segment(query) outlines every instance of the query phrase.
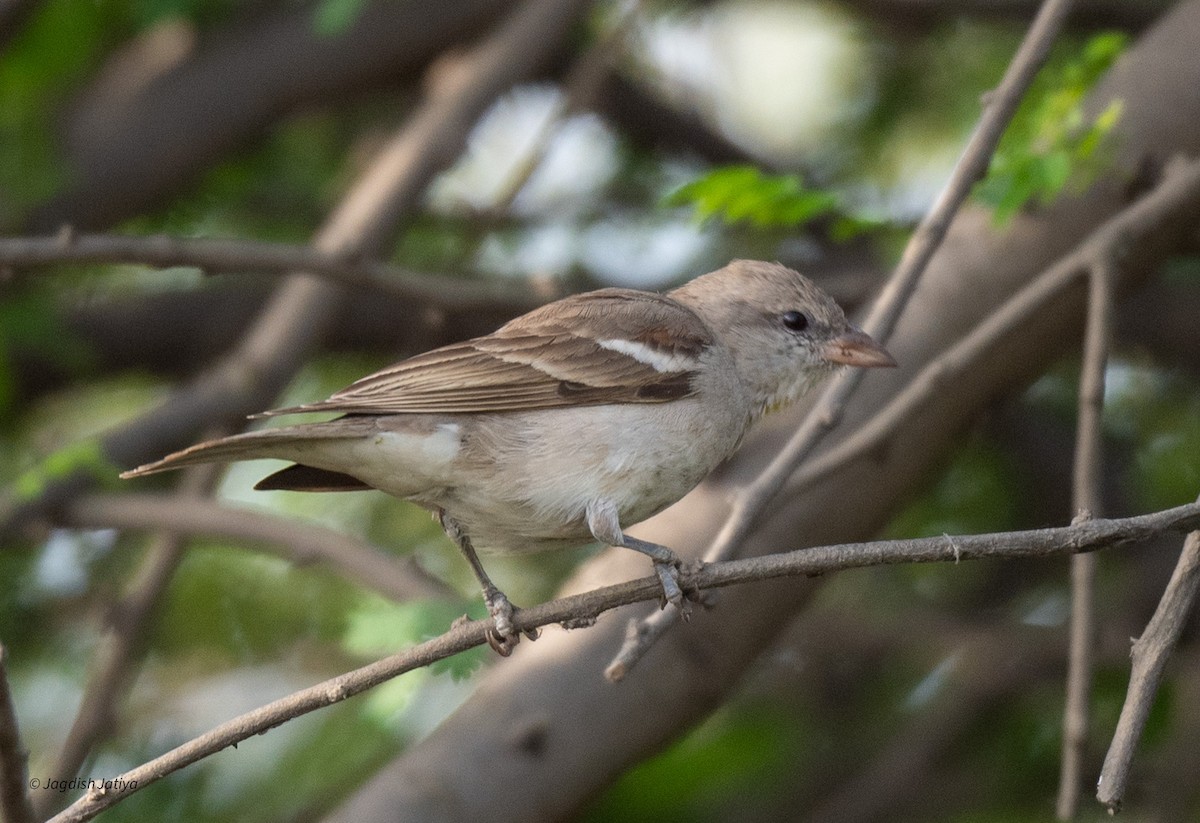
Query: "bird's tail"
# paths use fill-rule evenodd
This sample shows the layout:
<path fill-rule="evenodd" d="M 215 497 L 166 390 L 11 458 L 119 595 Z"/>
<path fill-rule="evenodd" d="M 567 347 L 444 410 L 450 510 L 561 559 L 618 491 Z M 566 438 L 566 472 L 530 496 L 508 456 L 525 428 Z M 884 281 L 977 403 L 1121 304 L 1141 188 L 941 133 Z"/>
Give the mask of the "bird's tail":
<path fill-rule="evenodd" d="M 295 459 L 296 451 L 319 441 L 359 438 L 368 433 L 344 418 L 340 420 L 265 429 L 209 440 L 170 454 L 163 458 L 122 473 L 119 477 L 126 479 L 213 462 L 238 461 L 264 458 Z"/>

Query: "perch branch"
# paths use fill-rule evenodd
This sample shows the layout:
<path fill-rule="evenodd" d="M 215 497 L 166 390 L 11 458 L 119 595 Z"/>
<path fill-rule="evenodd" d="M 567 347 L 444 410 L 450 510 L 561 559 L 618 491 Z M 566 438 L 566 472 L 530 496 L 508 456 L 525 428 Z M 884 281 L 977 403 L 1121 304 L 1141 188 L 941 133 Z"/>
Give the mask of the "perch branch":
<path fill-rule="evenodd" d="M 854 568 L 913 562 L 955 562 L 985 558 L 1020 558 L 1066 555 L 1145 540 L 1167 532 L 1184 532 L 1200 527 L 1200 502 L 1162 511 L 1118 520 L 1090 520 L 1064 527 L 1017 532 L 842 544 L 714 563 L 682 574 L 683 587 L 708 589 L 791 576 L 810 576 Z M 53 823 L 75 823 L 89 819 L 133 793 L 171 773 L 252 736 L 263 733 L 291 719 L 348 698 L 392 678 L 486 642 L 487 631 L 494 630 L 490 619 L 458 622 L 444 634 L 402 652 L 295 693 L 226 722 L 208 732 L 120 776 L 129 789 L 102 791 L 91 790 L 53 819 Z M 646 577 L 518 610 L 513 619 L 518 632 L 553 624 L 586 625 L 608 610 L 637 602 L 658 601 L 662 587 L 657 577 Z"/>

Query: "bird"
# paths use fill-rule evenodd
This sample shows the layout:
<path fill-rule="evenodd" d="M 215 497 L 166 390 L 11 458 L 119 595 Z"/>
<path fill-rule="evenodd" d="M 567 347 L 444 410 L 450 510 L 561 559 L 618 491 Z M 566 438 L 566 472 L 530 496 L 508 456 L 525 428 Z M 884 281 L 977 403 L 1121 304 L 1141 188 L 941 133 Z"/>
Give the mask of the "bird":
<path fill-rule="evenodd" d="M 470 564 L 492 620 L 487 640 L 500 654 L 508 654 L 519 639 L 512 603 L 489 578 L 475 550 L 506 553 L 539 551 L 596 542 L 635 550 L 651 558 L 666 603 L 684 608 L 677 556 L 670 548 L 626 535 L 625 528 L 655 515 L 683 497 L 735 451 L 752 425 L 763 415 L 794 402 L 839 366 L 875 368 L 897 365 L 885 347 L 851 324 L 838 304 L 808 278 L 778 263 L 738 260 L 665 293 L 613 287 L 571 295 L 517 317 L 490 334 L 421 353 L 362 378 L 322 401 L 264 412 L 257 417 L 332 412 L 338 418 L 256 430 L 202 442 L 121 474 L 126 479 L 203 463 L 273 458 L 292 462 L 255 484 L 258 490 L 341 491 L 376 489 L 428 509 Z"/>

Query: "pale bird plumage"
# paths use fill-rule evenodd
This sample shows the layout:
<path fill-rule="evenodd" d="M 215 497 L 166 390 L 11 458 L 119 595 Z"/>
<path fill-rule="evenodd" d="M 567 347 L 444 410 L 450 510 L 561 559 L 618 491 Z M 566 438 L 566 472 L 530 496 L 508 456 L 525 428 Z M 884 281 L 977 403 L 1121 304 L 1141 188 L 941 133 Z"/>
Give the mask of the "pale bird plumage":
<path fill-rule="evenodd" d="M 518 317 L 491 334 L 417 355 L 359 380 L 323 401 L 265 413 L 271 415 L 322 411 L 348 415 L 335 420 L 263 430 L 199 444 L 121 475 L 128 478 L 202 462 L 277 457 L 297 463 L 264 479 L 257 488 L 308 490 L 377 488 L 433 510 L 467 556 L 481 582 L 500 636 L 511 635 L 511 606 L 487 578 L 471 546 L 510 551 L 576 544 L 597 538 L 650 554 L 669 600 L 682 602 L 669 550 L 624 536 L 623 528 L 655 514 L 684 495 L 736 449 L 751 423 L 768 410 L 792 402 L 837 365 L 872 367 L 895 365 L 883 347 L 849 324 L 839 306 L 806 278 L 778 264 L 739 261 L 663 295 L 624 289 L 606 289 L 565 298 Z"/>

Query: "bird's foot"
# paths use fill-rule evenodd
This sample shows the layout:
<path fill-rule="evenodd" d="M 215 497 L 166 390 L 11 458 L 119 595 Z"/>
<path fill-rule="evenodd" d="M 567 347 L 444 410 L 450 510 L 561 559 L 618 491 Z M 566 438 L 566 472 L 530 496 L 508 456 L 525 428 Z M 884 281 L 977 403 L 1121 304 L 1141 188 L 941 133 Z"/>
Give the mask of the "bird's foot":
<path fill-rule="evenodd" d="M 513 620 L 516 609 L 504 593 L 494 587 L 484 590 L 484 602 L 493 621 L 493 626 L 487 630 L 487 642 L 494 651 L 504 657 L 509 656 L 520 640 L 522 634 L 532 641 L 540 637 L 540 631 L 536 629 L 518 631 Z"/>
<path fill-rule="evenodd" d="M 680 584 L 679 573 L 679 560 L 675 558 L 674 562 L 654 561 L 654 568 L 662 588 L 661 606 L 665 608 L 668 604 L 674 605 L 686 621 L 690 615 L 690 608 Z"/>

